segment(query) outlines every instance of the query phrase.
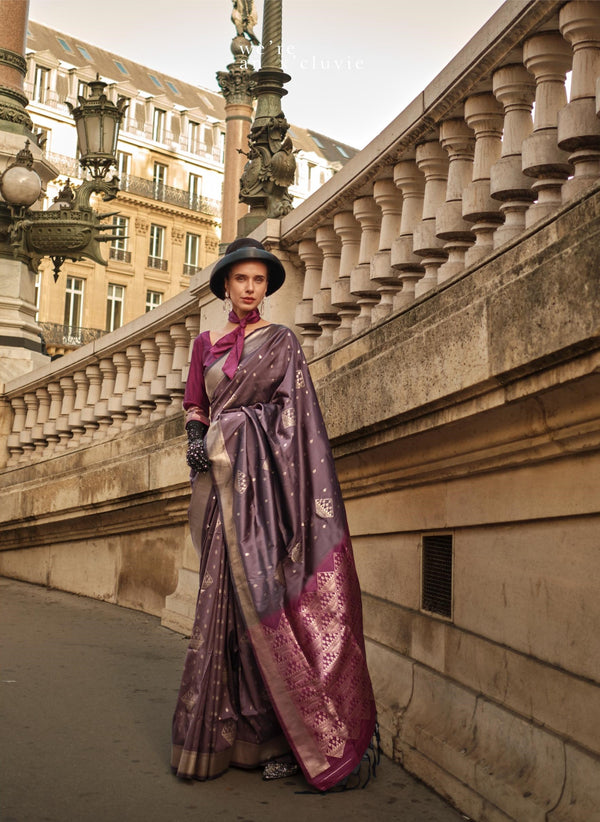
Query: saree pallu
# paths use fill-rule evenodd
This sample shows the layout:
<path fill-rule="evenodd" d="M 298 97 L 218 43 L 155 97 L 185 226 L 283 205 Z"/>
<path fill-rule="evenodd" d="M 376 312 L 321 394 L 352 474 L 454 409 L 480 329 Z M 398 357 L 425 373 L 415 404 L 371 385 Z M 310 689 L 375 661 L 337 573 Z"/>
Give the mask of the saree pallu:
<path fill-rule="evenodd" d="M 207 437 L 213 483 L 201 528 L 194 502 L 200 480 L 195 480 L 191 508 L 192 538 L 201 555 L 200 586 L 196 616 L 173 725 L 173 765 L 179 775 L 206 778 L 220 774 L 230 764 L 253 767 L 291 748 L 309 784 L 323 791 L 343 780 L 360 762 L 375 728 L 375 704 L 365 657 L 360 594 L 343 502 L 321 413 L 303 354 L 293 333 L 283 326 L 270 325 L 247 335 L 238 369 L 232 381 L 222 375 L 223 357 L 205 370 L 205 383 L 211 403 L 211 423 Z"/>

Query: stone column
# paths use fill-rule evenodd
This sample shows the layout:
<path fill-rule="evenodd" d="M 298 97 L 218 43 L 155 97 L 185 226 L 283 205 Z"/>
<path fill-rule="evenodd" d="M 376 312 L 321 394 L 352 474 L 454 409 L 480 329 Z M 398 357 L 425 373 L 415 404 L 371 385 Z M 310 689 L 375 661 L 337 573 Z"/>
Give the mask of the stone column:
<path fill-rule="evenodd" d="M 566 203 L 595 184 L 600 176 L 600 121 L 596 115 L 596 80 L 600 73 L 600 3 L 588 0 L 574 0 L 561 7 L 559 14 L 560 31 L 573 48 L 573 64 L 570 97 L 570 101 L 558 114 L 558 145 L 562 149 L 570 152 L 569 160 L 574 168 L 573 177 L 565 182 L 562 189 L 562 202 Z"/>
<path fill-rule="evenodd" d="M 443 121 L 440 126 L 440 144 L 448 152 L 449 164 L 446 199 L 436 214 L 436 236 L 444 241 L 444 248 L 449 258 L 438 268 L 438 284 L 464 270 L 465 253 L 475 240 L 470 224 L 462 217 L 462 191 L 468 186 L 472 179 L 474 148 L 475 141 L 473 133 L 462 118 Z"/>
<path fill-rule="evenodd" d="M 423 205 L 422 220 L 415 228 L 413 234 L 413 251 L 420 259 L 426 274 L 415 285 L 415 296 L 420 296 L 438 284 L 438 268 L 447 259 L 448 253 L 444 249 L 444 241 L 436 235 L 436 216 L 446 197 L 449 160 L 439 141 L 436 134 L 436 139 L 421 144 L 416 147 L 416 163 L 425 176 L 425 187 Z"/>
<path fill-rule="evenodd" d="M 298 327 L 302 329 L 302 344 L 306 357 L 310 358 L 314 354 L 316 338 L 323 332 L 314 314 L 313 299 L 320 287 L 323 260 L 322 253 L 314 239 L 304 239 L 299 242 L 298 249 L 298 255 L 304 264 L 305 270 L 303 293 L 303 300 L 296 306 L 295 322 Z"/>
<path fill-rule="evenodd" d="M 38 411 L 36 421 L 33 428 L 32 434 L 32 438 L 35 448 L 35 454 L 37 458 L 41 458 L 47 445 L 47 441 L 44 432 L 44 425 L 48 420 L 50 404 L 50 396 L 47 388 L 44 386 L 36 389 L 36 393 L 38 400 Z"/>
<path fill-rule="evenodd" d="M 473 169 L 473 181 L 463 193 L 463 217 L 472 224 L 472 229 L 476 237 L 476 242 L 465 254 L 465 263 L 467 267 L 475 263 L 493 250 L 493 233 L 503 221 L 498 201 L 491 198 L 490 185 L 491 166 L 500 159 L 503 122 L 503 111 L 500 104 L 490 92 L 470 96 L 465 103 L 465 119 L 470 128 L 474 130 L 476 139 Z"/>
<path fill-rule="evenodd" d="M 380 301 L 380 296 L 377 290 L 377 284 L 371 280 L 371 261 L 378 249 L 381 220 L 381 213 L 373 197 L 365 196 L 355 200 L 353 206 L 353 212 L 361 228 L 361 234 L 358 264 L 351 273 L 351 293 L 357 297 L 357 303 L 360 308 L 360 313 L 352 322 L 352 333 L 356 334 L 369 328 L 372 323 L 371 313 L 373 308 Z"/>
<path fill-rule="evenodd" d="M 533 125 L 531 114 L 535 90 L 535 85 L 533 77 L 520 62 L 500 67 L 493 75 L 493 89 L 496 99 L 504 106 L 504 124 L 501 157 L 491 168 L 490 179 L 491 197 L 501 202 L 500 209 L 505 221 L 496 229 L 493 239 L 493 247 L 498 247 L 521 234 L 525 228 L 525 215 L 529 206 L 535 198 L 531 177 L 526 176 L 522 170 L 522 146 L 525 139 L 531 134 Z M 522 56 L 516 49 L 512 56 L 515 60 Z"/>
<path fill-rule="evenodd" d="M 314 353 L 319 354 L 326 350 L 332 345 L 334 331 L 339 326 L 340 321 L 336 307 L 332 305 L 331 292 L 332 286 L 338 277 L 341 251 L 339 238 L 332 226 L 321 226 L 316 231 L 315 240 L 323 255 L 320 289 L 313 298 L 313 312 L 318 321 L 321 328 L 321 335 L 315 339 Z"/>
<path fill-rule="evenodd" d="M 573 170 L 568 158 L 568 153 L 558 147 L 558 113 L 567 104 L 566 87 L 566 74 L 570 69 L 572 60 L 570 47 L 558 31 L 558 18 L 546 24 L 548 30 L 537 32 L 523 44 L 523 58 L 526 69 L 534 75 L 536 82 L 534 121 L 533 132 L 522 144 L 522 171 L 534 180 L 533 189 L 537 195 L 537 201 L 531 204 L 526 215 L 526 228 L 552 213 L 562 204 L 562 185 Z"/>
<path fill-rule="evenodd" d="M 376 322 L 388 316 L 393 311 L 393 298 L 402 285 L 397 272 L 391 265 L 391 250 L 393 243 L 400 231 L 402 208 L 402 195 L 395 184 L 393 178 L 376 180 L 373 187 L 373 198 L 381 210 L 382 216 L 378 250 L 371 261 L 371 279 L 378 284 L 378 291 L 381 296 L 380 302 L 372 309 L 372 322 Z"/>
<path fill-rule="evenodd" d="M 0 201 L 0 384 L 45 364 L 50 360 L 42 353 L 40 332 L 35 319 L 34 292 L 34 274 L 26 260 L 15 259 L 11 248 L 9 230 L 14 217 L 5 201 Z M 26 139 L 30 141 L 30 148 L 36 162 L 35 169 L 45 185 L 53 175 L 48 166 L 40 167 L 41 151 L 35 142 L 32 122 L 25 108 L 28 102 L 23 92 L 23 83 L 26 72 L 25 50 L 29 0 L 0 0 L 0 174 L 14 161 L 18 152 L 24 148 Z"/>
<path fill-rule="evenodd" d="M 248 147 L 248 137 L 252 121 L 253 94 L 255 87 L 254 69 L 246 60 L 252 47 L 250 41 L 241 35 L 233 39 L 230 47 L 235 61 L 227 66 L 227 71 L 217 72 L 217 80 L 226 103 L 225 108 L 225 146 L 221 240 L 222 250 L 237 236 L 238 221 L 248 212 L 248 206 L 239 201 L 240 183 Z"/>
<path fill-rule="evenodd" d="M 398 271 L 402 289 L 394 296 L 393 306 L 396 311 L 415 301 L 415 284 L 423 277 L 425 272 L 420 259 L 413 251 L 413 234 L 416 227 L 422 221 L 425 180 L 413 157 L 398 162 L 394 168 L 394 183 L 402 191 L 403 202 L 399 236 L 393 241 L 390 259 L 392 267 Z"/>
<path fill-rule="evenodd" d="M 340 324 L 333 332 L 333 344 L 343 341 L 352 335 L 352 322 L 361 310 L 357 304 L 357 299 L 351 292 L 351 273 L 358 263 L 360 244 L 360 226 L 351 211 L 343 211 L 334 215 L 334 229 L 341 241 L 341 250 L 338 277 L 332 285 L 331 294 L 332 304 L 337 307 Z"/>
<path fill-rule="evenodd" d="M 85 431 L 81 418 L 83 408 L 85 404 L 89 387 L 89 382 L 85 370 L 79 370 L 73 373 L 73 378 L 76 388 L 76 394 L 72 412 L 69 416 L 69 425 L 72 433 L 72 437 L 67 444 L 67 448 L 71 449 L 75 448 L 79 445 L 81 437 Z"/>

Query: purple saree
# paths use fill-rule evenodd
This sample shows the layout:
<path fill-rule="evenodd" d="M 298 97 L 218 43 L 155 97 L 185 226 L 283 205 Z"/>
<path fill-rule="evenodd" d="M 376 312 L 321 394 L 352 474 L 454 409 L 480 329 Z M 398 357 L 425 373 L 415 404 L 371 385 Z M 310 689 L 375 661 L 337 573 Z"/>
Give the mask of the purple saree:
<path fill-rule="evenodd" d="M 181 777 L 212 778 L 231 765 L 253 767 L 291 749 L 311 786 L 324 791 L 344 779 L 359 763 L 370 742 L 375 727 L 375 704 L 365 658 L 360 595 L 342 498 L 322 417 L 303 354 L 293 333 L 283 326 L 272 325 L 255 330 L 245 338 L 242 359 L 232 380 L 221 372 L 226 355 L 215 361 L 205 358 L 203 372 L 211 410 L 211 423 L 207 437 L 213 483 L 200 527 L 197 500 L 208 483 L 200 476 L 195 478 L 190 509 L 191 534 L 201 557 L 200 589 L 195 620 L 173 724 L 173 767 Z"/>

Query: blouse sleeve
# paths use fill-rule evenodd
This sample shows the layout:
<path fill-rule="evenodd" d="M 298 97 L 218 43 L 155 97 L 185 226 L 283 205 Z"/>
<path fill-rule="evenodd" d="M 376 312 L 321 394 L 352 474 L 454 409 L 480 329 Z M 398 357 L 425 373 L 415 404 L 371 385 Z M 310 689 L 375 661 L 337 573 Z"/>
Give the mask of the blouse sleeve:
<path fill-rule="evenodd" d="M 189 372 L 186 384 L 183 402 L 183 407 L 186 412 L 185 422 L 192 420 L 198 420 L 209 426 L 210 405 L 206 391 L 204 378 L 203 345 L 202 335 L 198 335 L 194 342 Z"/>

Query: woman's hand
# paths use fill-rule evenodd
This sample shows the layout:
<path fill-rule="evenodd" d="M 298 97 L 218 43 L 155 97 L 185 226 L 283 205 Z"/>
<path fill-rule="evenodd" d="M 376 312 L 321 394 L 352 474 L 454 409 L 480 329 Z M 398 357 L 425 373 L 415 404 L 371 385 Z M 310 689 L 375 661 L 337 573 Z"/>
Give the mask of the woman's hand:
<path fill-rule="evenodd" d="M 209 427 L 202 422 L 195 420 L 190 420 L 186 425 L 186 429 L 188 437 L 188 445 L 186 457 L 187 463 L 194 471 L 201 473 L 206 473 L 209 469 L 211 464 L 206 451 L 205 435 Z"/>

